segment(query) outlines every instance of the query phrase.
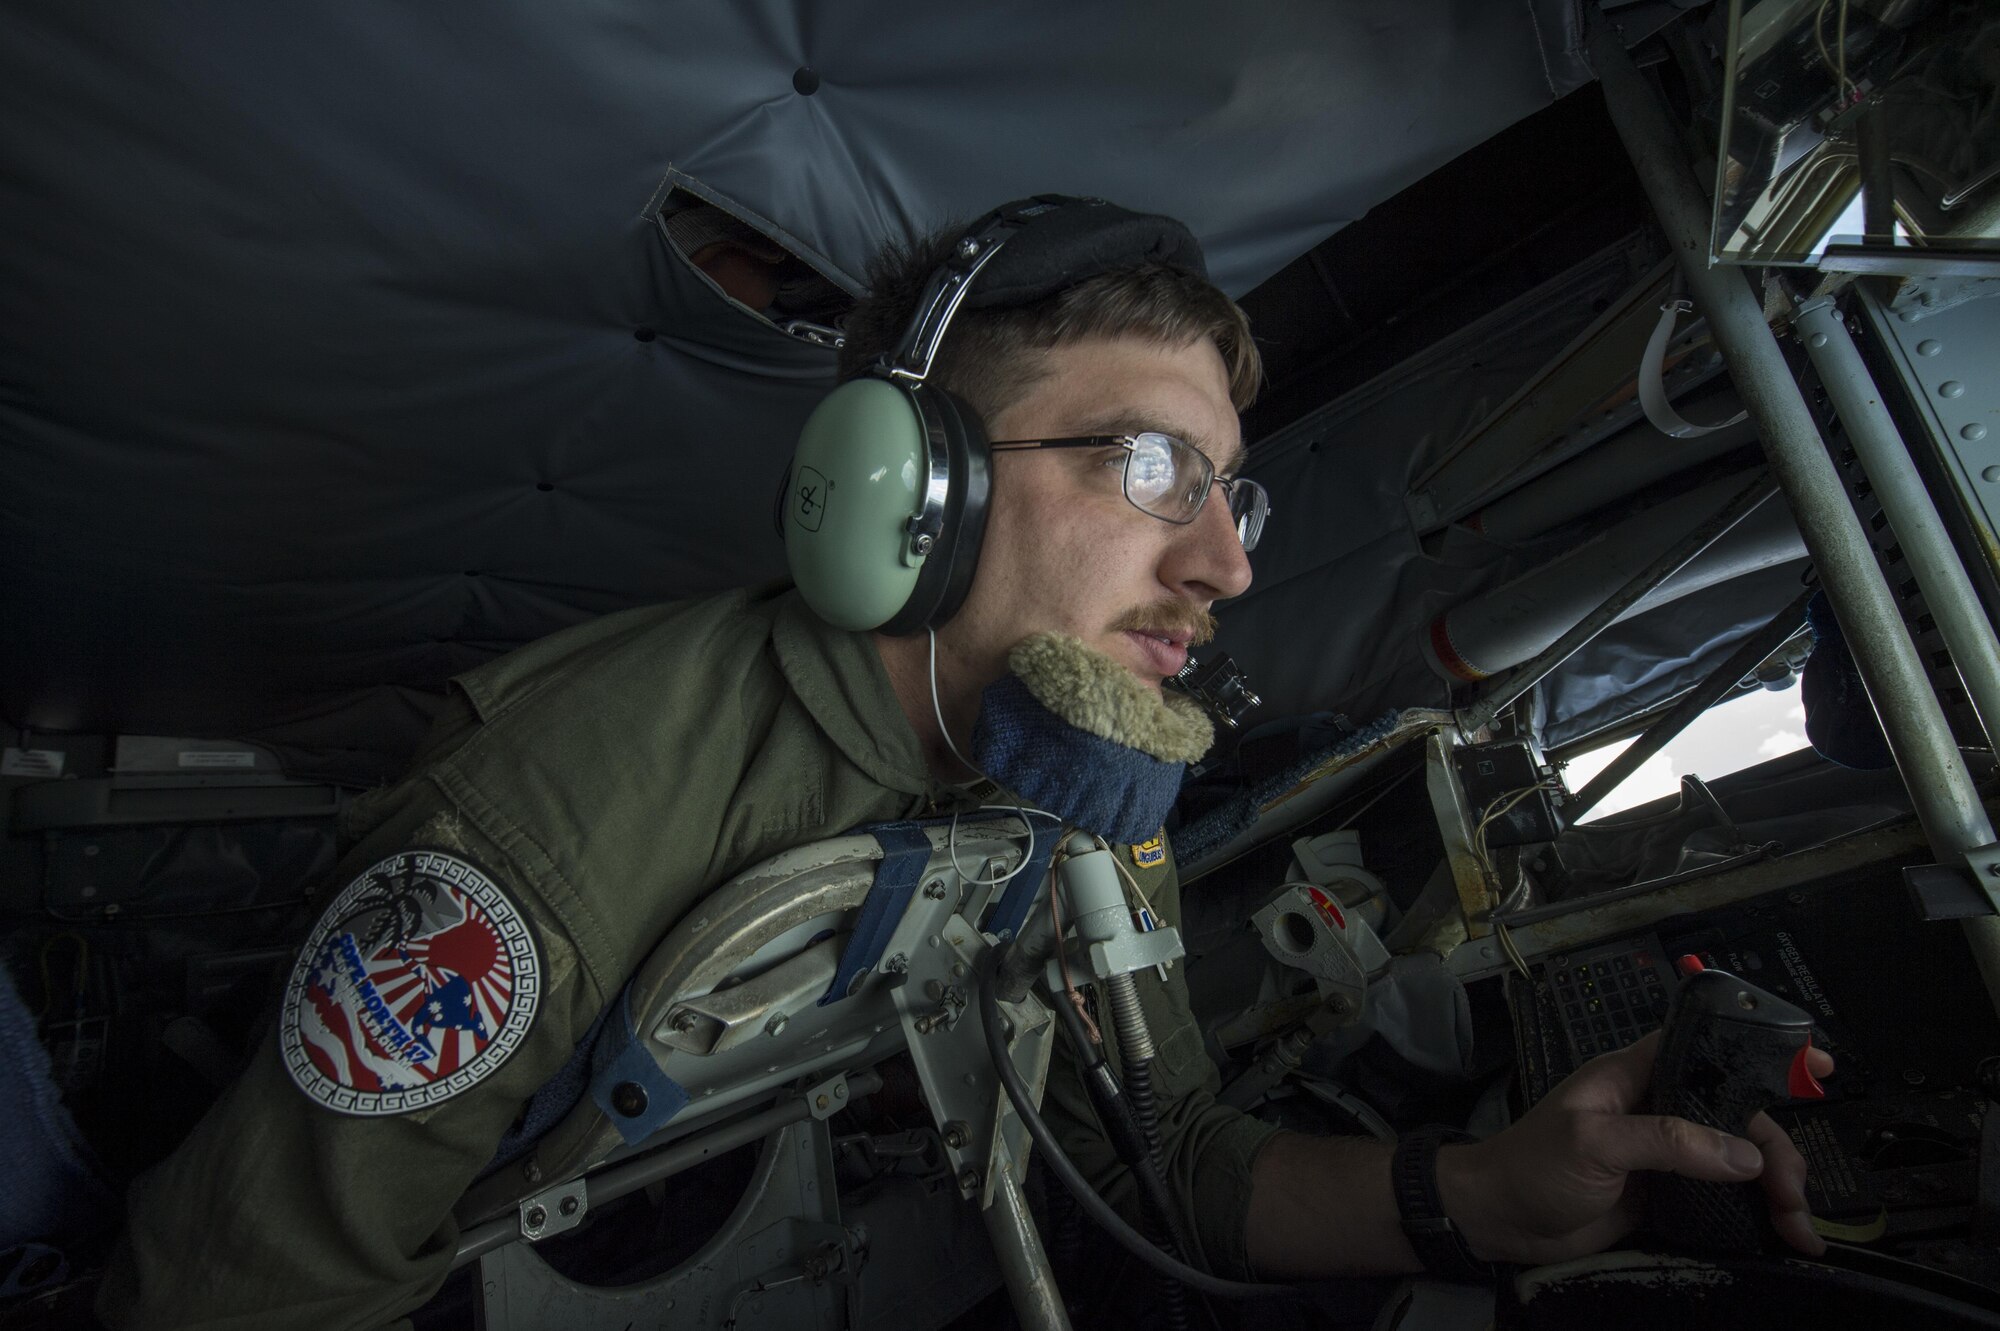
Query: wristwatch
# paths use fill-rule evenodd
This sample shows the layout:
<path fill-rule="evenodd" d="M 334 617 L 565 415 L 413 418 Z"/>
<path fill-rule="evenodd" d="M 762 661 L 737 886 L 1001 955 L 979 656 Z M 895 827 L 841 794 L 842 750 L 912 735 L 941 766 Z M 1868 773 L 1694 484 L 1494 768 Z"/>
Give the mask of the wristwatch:
<path fill-rule="evenodd" d="M 1443 1280 L 1466 1283 L 1490 1283 L 1496 1277 L 1493 1265 L 1477 1259 L 1452 1221 L 1445 1215 L 1437 1182 L 1436 1159 L 1442 1145 L 1476 1142 L 1475 1136 L 1443 1125 L 1427 1125 L 1400 1138 L 1391 1159 L 1392 1186 L 1405 1235 L 1428 1274 Z"/>

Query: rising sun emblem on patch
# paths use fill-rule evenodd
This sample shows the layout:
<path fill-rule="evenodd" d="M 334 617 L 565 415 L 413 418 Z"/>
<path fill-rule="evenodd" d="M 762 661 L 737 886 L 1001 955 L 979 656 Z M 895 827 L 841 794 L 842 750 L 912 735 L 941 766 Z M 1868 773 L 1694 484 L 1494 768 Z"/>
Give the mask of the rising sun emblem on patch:
<path fill-rule="evenodd" d="M 287 986 L 280 1022 L 280 1047 L 289 1075 L 308 1096 L 332 1110 L 365 1117 L 395 1114 L 432 1106 L 468 1089 L 494 1071 L 523 1042 L 540 999 L 540 962 L 531 929 L 520 911 L 485 873 L 461 857 L 437 851 L 408 851 L 382 860 L 355 879 L 331 903 L 303 949 Z"/>
<path fill-rule="evenodd" d="M 1135 864 L 1141 868 L 1154 868 L 1164 863 L 1166 856 L 1164 832 L 1147 840 L 1131 846 L 1131 854 Z"/>

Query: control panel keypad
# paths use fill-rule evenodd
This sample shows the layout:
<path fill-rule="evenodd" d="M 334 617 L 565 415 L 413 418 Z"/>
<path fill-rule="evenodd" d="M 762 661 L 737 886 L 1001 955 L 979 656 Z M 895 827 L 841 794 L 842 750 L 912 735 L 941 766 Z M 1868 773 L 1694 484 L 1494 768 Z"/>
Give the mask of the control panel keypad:
<path fill-rule="evenodd" d="M 1664 1022 L 1676 978 L 1656 938 L 1648 937 L 1548 959 L 1544 974 L 1573 1052 L 1580 1060 L 1627 1046 Z"/>

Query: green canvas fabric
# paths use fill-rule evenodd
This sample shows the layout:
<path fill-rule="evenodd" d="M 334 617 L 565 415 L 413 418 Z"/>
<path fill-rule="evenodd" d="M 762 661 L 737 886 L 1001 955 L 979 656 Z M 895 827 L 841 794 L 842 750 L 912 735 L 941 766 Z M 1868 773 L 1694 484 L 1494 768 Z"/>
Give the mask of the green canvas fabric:
<path fill-rule="evenodd" d="M 670 928 L 709 889 L 775 853 L 861 825 L 940 812 L 956 795 L 932 780 L 870 637 L 825 626 L 787 589 L 623 612 L 547 638 L 461 677 L 407 778 L 356 802 L 344 831 L 353 843 L 321 893 L 328 898 L 372 864 L 407 848 L 439 848 L 473 861 L 503 889 L 536 930 L 545 980 L 541 1004 L 523 1045 L 474 1089 L 426 1109 L 387 1119 L 343 1116 L 313 1103 L 291 1083 L 270 1035 L 246 1072 L 174 1155 L 133 1184 L 124 1235 L 99 1295 L 98 1315 L 113 1328 L 330 1328 L 383 1326 L 423 1302 L 445 1279 L 459 1233 L 450 1211 L 534 1091 L 561 1066 L 598 1013 Z M 1155 977 L 1141 984 L 1162 1052 L 1160 1082 L 1171 1172 L 1212 1261 L 1239 1275 L 1250 1158 L 1268 1130 L 1213 1103 L 1215 1072 L 1203 1054 L 1177 970 L 1164 991 Z M 1067 1146 L 1128 1210 L 1135 1209 L 1073 1079 L 1060 1062 L 1051 1075 L 1050 1107 Z M 1164 919 L 1179 918 L 1170 871 L 1148 887 Z"/>

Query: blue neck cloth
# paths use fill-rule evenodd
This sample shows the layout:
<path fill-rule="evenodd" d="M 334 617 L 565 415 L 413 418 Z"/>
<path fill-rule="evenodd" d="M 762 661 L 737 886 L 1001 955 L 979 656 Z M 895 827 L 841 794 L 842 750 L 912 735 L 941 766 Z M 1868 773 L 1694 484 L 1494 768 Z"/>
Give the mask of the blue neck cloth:
<path fill-rule="evenodd" d="M 1158 759 L 1143 751 L 1076 727 L 1046 707 L 1017 675 L 1010 674 L 985 689 L 973 739 L 973 762 L 992 780 L 1024 800 L 1114 844 L 1139 843 L 1159 833 L 1181 786 L 1184 763 Z"/>

